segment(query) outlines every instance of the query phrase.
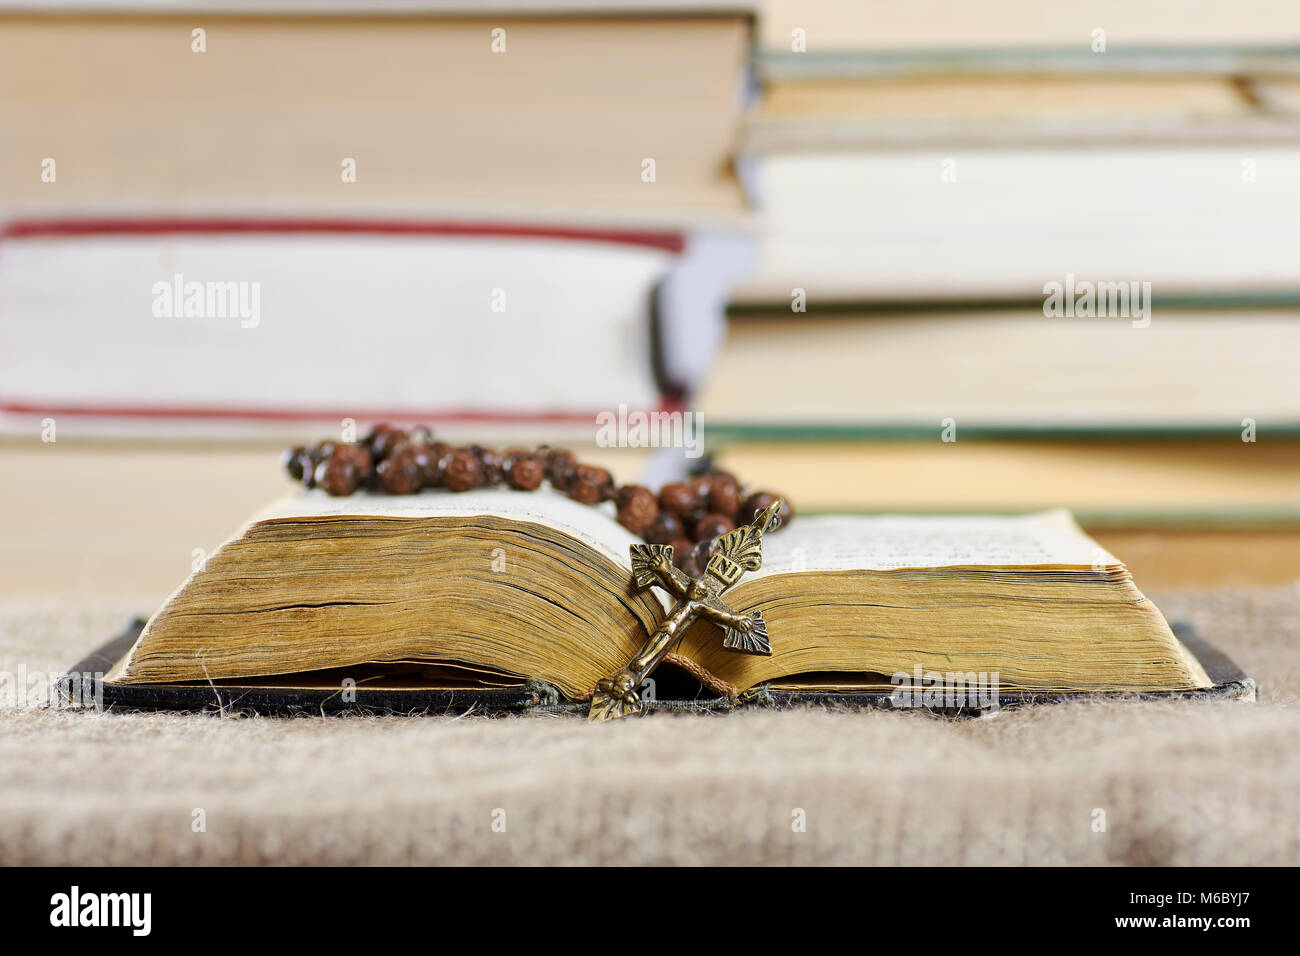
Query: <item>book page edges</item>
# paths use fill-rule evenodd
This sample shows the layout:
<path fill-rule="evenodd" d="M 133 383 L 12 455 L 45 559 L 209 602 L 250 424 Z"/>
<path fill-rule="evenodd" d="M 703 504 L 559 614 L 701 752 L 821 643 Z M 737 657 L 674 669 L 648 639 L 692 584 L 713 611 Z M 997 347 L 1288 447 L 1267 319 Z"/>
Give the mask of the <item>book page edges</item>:
<path fill-rule="evenodd" d="M 344 519 L 409 520 L 493 516 L 518 524 L 522 529 L 531 524 L 544 526 L 578 540 L 613 563 L 630 570 L 629 545 L 641 541 L 600 509 L 582 505 L 547 487 L 532 493 L 498 490 L 461 493 L 429 492 L 407 496 L 393 496 L 362 493 L 345 498 L 332 498 L 321 491 L 295 491 L 277 499 L 245 523 L 208 556 L 208 562 L 234 542 L 244 539 L 254 527 L 270 523 L 321 522 Z M 105 674 L 105 681 L 120 682 L 129 669 L 135 650 L 148 640 L 155 622 L 170 612 L 187 589 L 204 572 L 202 567 L 191 572 L 149 619 L 133 647 Z M 657 589 L 651 593 L 661 606 L 668 606 L 668 597 Z"/>

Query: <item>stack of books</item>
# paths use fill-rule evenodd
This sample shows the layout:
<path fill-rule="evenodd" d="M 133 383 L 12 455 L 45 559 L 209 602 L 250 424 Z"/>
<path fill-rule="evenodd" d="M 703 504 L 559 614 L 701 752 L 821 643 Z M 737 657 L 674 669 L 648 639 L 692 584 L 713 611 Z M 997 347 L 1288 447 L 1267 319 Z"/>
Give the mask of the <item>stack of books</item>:
<path fill-rule="evenodd" d="M 595 413 L 609 408 L 660 408 L 699 373 L 678 331 L 683 322 L 720 322 L 727 284 L 746 261 L 740 233 L 747 204 L 733 164 L 753 15 L 743 4 L 518 2 L 241 6 L 233 13 L 201 4 L 0 9 L 0 101 L 6 140 L 0 165 L 0 428 L 30 435 L 49 417 L 67 434 L 297 438 L 348 419 L 430 423 L 450 440 L 592 439 Z"/>
<path fill-rule="evenodd" d="M 1276 0 L 1197 6 L 1194 17 L 1156 0 L 1098 4 L 768 1 L 761 21 L 756 66 L 762 92 L 746 123 L 744 166 L 762 218 L 757 269 L 733 298 L 728 340 L 714 373 L 696 397 L 720 464 L 799 492 L 810 511 L 1015 511 L 1049 505 L 1069 506 L 1106 544 L 1127 555 L 1155 528 L 1200 540 L 1198 581 L 1236 580 L 1244 534 L 1276 544 L 1265 561 L 1283 581 L 1300 573 L 1300 496 L 1300 391 L 1290 364 L 1300 340 L 1300 112 L 1300 9 Z"/>

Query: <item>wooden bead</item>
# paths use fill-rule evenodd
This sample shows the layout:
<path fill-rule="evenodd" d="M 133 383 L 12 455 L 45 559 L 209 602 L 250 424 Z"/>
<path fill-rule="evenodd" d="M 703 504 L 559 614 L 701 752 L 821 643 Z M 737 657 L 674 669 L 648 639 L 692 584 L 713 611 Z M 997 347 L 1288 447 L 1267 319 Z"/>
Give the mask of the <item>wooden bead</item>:
<path fill-rule="evenodd" d="M 659 515 L 659 506 L 656 496 L 649 489 L 639 486 L 623 486 L 616 497 L 616 501 L 622 501 L 618 508 L 618 522 L 636 535 L 644 535 Z"/>
<path fill-rule="evenodd" d="M 679 516 L 687 516 L 700 507 L 699 494 L 687 483 L 669 483 L 662 486 L 659 495 L 659 503 L 662 510 Z"/>
<path fill-rule="evenodd" d="M 482 486 L 482 467 L 479 457 L 467 449 L 457 449 L 451 453 L 446 462 L 444 479 L 446 487 L 454 492 L 464 492 Z"/>
<path fill-rule="evenodd" d="M 432 487 L 434 479 L 438 473 L 438 460 L 431 447 L 423 444 L 409 442 L 398 446 L 390 453 L 390 457 L 397 455 L 409 456 L 413 459 L 418 470 L 419 488 Z"/>
<path fill-rule="evenodd" d="M 577 464 L 573 470 L 573 481 L 580 481 L 589 482 L 599 487 L 601 501 L 611 498 L 614 493 L 614 484 L 612 476 L 608 470 L 595 466 L 584 464 Z"/>
<path fill-rule="evenodd" d="M 447 464 L 455 450 L 450 444 L 440 441 L 435 441 L 428 446 L 428 463 L 425 473 L 424 487 L 433 488 L 444 486 L 446 469 Z"/>
<path fill-rule="evenodd" d="M 574 477 L 568 485 L 566 492 L 570 498 L 583 504 L 594 505 L 603 500 L 604 490 L 600 485 L 588 479 Z"/>
<path fill-rule="evenodd" d="M 711 540 L 699 540 L 693 547 L 693 555 L 698 565 L 701 569 L 705 568 L 716 549 L 716 539 Z"/>
<path fill-rule="evenodd" d="M 479 445 L 470 445 L 467 449 L 479 458 L 481 475 L 481 484 L 485 486 L 494 486 L 500 483 L 504 477 L 503 456 L 495 449 Z"/>
<path fill-rule="evenodd" d="M 502 462 L 503 472 L 507 474 L 513 465 L 515 461 L 522 457 L 532 456 L 538 458 L 540 463 L 542 457 L 538 453 L 526 448 L 518 447 L 511 447 L 504 450 L 502 454 Z"/>
<path fill-rule="evenodd" d="M 509 465 L 506 477 L 508 485 L 516 490 L 531 491 L 538 489 L 545 477 L 545 466 L 538 455 L 530 453 L 523 453 L 512 456 L 509 460 Z"/>
<path fill-rule="evenodd" d="M 728 516 L 734 519 L 740 509 L 742 500 L 739 483 L 727 473 L 716 473 L 708 477 L 707 486 L 708 509 L 712 512 Z"/>
<path fill-rule="evenodd" d="M 308 488 L 316 487 L 316 474 L 321 465 L 328 460 L 333 453 L 337 443 L 330 441 L 324 441 L 318 443 L 307 450 L 303 463 L 304 472 L 302 481 L 304 486 Z"/>
<path fill-rule="evenodd" d="M 697 541 L 712 541 L 721 535 L 733 530 L 736 526 L 734 521 L 726 515 L 715 513 L 706 513 L 694 524 L 694 536 Z"/>
<path fill-rule="evenodd" d="M 386 424 L 376 424 L 366 436 L 365 443 L 371 452 L 373 459 L 377 462 L 387 457 L 396 446 L 407 441 L 407 433 L 402 429 Z"/>
<path fill-rule="evenodd" d="M 345 496 L 356 492 L 360 482 L 360 473 L 348 445 L 338 445 L 329 457 L 317 465 L 315 473 L 315 485 L 333 496 Z"/>
<path fill-rule="evenodd" d="M 757 492 L 749 496 L 742 505 L 738 519 L 745 524 L 753 521 L 756 513 L 769 507 L 780 496 L 767 492 Z M 794 510 L 787 497 L 779 513 L 782 526 L 788 524 L 794 516 Z"/>
<path fill-rule="evenodd" d="M 674 549 L 673 562 L 676 567 L 693 577 L 699 575 L 702 570 L 694 565 L 693 544 L 688 539 L 683 537 L 675 540 L 671 543 Z"/>
<path fill-rule="evenodd" d="M 368 485 L 374 476 L 374 466 L 372 456 L 368 448 L 358 442 L 337 445 L 333 455 L 345 457 L 357 470 L 360 485 Z"/>
<path fill-rule="evenodd" d="M 389 453 L 377 466 L 377 471 L 380 489 L 389 494 L 400 495 L 411 494 L 419 490 L 424 480 L 424 474 L 415 448 L 407 443 L 393 448 Z"/>
<path fill-rule="evenodd" d="M 728 472 L 713 469 L 682 482 L 667 483 L 656 493 L 639 484 L 616 486 L 608 469 L 578 462 L 570 450 L 540 446 L 536 451 L 514 447 L 503 453 L 480 444 L 458 448 L 434 439 L 432 429 L 422 424 L 408 430 L 377 423 L 362 442 L 323 441 L 311 446 L 295 446 L 285 451 L 280 459 L 287 474 L 308 488 L 319 487 L 332 495 L 348 495 L 365 486 L 394 494 L 412 494 L 423 488 L 445 487 L 457 492 L 504 483 L 517 490 L 534 491 L 546 480 L 573 499 L 592 506 L 613 499 L 619 523 L 652 544 L 673 544 L 677 564 L 694 574 L 705 568 L 719 537 L 750 521 L 778 497 L 768 491 L 743 496 L 740 483 Z M 783 524 L 793 518 L 795 509 L 786 499 L 780 513 Z"/>
<path fill-rule="evenodd" d="M 577 463 L 575 458 L 571 451 L 543 446 L 539 450 L 544 462 L 547 478 L 556 489 L 562 491 L 566 490 L 572 473 Z"/>
<path fill-rule="evenodd" d="M 649 491 L 645 486 L 634 484 L 627 484 L 617 487 L 614 496 L 615 505 L 617 509 L 621 510 L 638 490 L 642 489 Z"/>
<path fill-rule="evenodd" d="M 294 481 L 301 481 L 303 474 L 303 459 L 307 453 L 304 446 L 295 446 L 284 451 L 281 456 L 281 465 Z"/>
<path fill-rule="evenodd" d="M 294 481 L 302 481 L 304 477 L 304 470 L 311 464 L 306 448 L 302 446 L 297 446 L 285 450 L 281 458 L 281 465 Z"/>
<path fill-rule="evenodd" d="M 358 487 L 368 485 L 373 476 L 373 467 L 370 452 L 365 446 L 355 443 L 331 443 L 329 455 L 315 466 L 314 483 L 331 495 L 342 496 L 354 493 Z"/>
<path fill-rule="evenodd" d="M 645 533 L 644 537 L 647 543 L 658 544 L 670 544 L 676 540 L 685 538 L 684 528 L 680 519 L 672 513 L 661 511 Z"/>

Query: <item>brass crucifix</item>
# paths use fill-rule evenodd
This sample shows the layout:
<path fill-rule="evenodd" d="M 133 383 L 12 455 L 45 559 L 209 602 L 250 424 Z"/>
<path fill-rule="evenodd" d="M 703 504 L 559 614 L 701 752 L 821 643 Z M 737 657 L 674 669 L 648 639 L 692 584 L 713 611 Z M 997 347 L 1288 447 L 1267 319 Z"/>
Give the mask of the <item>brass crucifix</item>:
<path fill-rule="evenodd" d="M 771 655 L 771 647 L 766 625 L 759 610 L 748 614 L 737 612 L 721 600 L 721 594 L 747 571 L 758 570 L 762 563 L 762 535 L 779 527 L 780 498 L 765 510 L 756 512 L 754 521 L 719 537 L 704 574 L 694 581 L 672 564 L 673 546 L 640 544 L 630 546 L 632 569 L 637 586 L 659 585 L 678 599 L 659 626 L 625 668 L 597 683 L 588 715 L 588 721 L 610 720 L 644 712 L 644 705 L 637 691 L 647 677 L 680 640 L 697 617 L 711 620 L 726 629 L 722 646 L 736 651 Z"/>

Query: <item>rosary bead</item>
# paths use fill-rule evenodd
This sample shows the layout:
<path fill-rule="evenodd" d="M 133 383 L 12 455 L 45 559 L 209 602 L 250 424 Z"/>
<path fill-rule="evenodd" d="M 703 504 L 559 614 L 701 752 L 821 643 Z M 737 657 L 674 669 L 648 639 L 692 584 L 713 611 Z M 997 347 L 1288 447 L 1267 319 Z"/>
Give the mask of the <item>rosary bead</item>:
<path fill-rule="evenodd" d="M 366 436 L 365 443 L 371 452 L 373 459 L 377 462 L 387 457 L 397 445 L 406 441 L 407 437 L 405 430 L 386 424 L 376 424 Z"/>
<path fill-rule="evenodd" d="M 302 480 L 305 487 L 310 488 L 316 487 L 316 471 L 333 453 L 336 443 L 332 441 L 322 441 L 311 447 L 306 453 L 303 463 L 304 474 Z"/>
<path fill-rule="evenodd" d="M 368 485 L 374 476 L 374 468 L 373 461 L 370 451 L 363 445 L 359 443 L 348 443 L 337 445 L 331 457 L 343 457 L 356 468 L 360 485 Z"/>
<path fill-rule="evenodd" d="M 539 450 L 545 465 L 547 477 L 555 488 L 562 491 L 566 489 L 571 475 L 577 464 L 575 457 L 570 451 L 543 446 Z"/>
<path fill-rule="evenodd" d="M 534 456 L 541 462 L 541 454 L 529 449 L 515 446 L 505 449 L 502 455 L 502 461 L 503 471 L 508 474 L 515 461 L 522 457 Z"/>
<path fill-rule="evenodd" d="M 659 507 L 656 497 L 649 489 L 639 486 L 624 486 L 616 497 L 620 502 L 617 521 L 636 535 L 644 535 L 659 515 Z"/>
<path fill-rule="evenodd" d="M 687 538 L 680 538 L 671 543 L 674 549 L 673 562 L 676 567 L 692 577 L 697 577 L 702 571 L 694 557 L 694 546 Z"/>
<path fill-rule="evenodd" d="M 753 521 L 756 513 L 768 507 L 776 500 L 778 496 L 768 492 L 758 492 L 749 496 L 743 504 L 738 518 L 743 522 Z M 778 513 L 783 527 L 794 517 L 794 510 L 787 497 Z"/>
<path fill-rule="evenodd" d="M 689 478 L 686 482 L 695 493 L 698 501 L 701 505 L 706 505 L 709 492 L 709 478 L 705 475 L 696 475 Z"/>
<path fill-rule="evenodd" d="M 634 484 L 626 484 L 618 487 L 615 492 L 614 499 L 616 509 L 621 510 L 636 493 L 640 490 L 650 491 L 645 486 Z"/>
<path fill-rule="evenodd" d="M 705 513 L 694 525 L 695 539 L 702 542 L 712 541 L 721 535 L 731 531 L 736 527 L 735 522 L 725 514 L 711 513 Z"/>
<path fill-rule="evenodd" d="M 510 457 L 506 478 L 509 485 L 514 489 L 526 491 L 532 491 L 539 488 L 545 476 L 545 468 L 539 456 L 525 452 Z"/>
<path fill-rule="evenodd" d="M 578 462 L 570 450 L 542 445 L 535 451 L 513 447 L 504 453 L 478 444 L 458 448 L 434 439 L 431 428 L 419 424 L 408 431 L 385 424 L 376 424 L 362 442 L 323 441 L 310 446 L 294 446 L 283 453 L 280 462 L 288 475 L 308 488 L 318 487 L 334 496 L 348 496 L 360 488 L 380 489 L 390 494 L 414 494 L 422 488 L 444 487 L 454 492 L 504 484 L 516 490 L 535 491 L 545 481 L 578 502 L 592 506 L 613 499 L 618 522 L 648 543 L 674 546 L 674 564 L 693 576 L 703 573 L 719 537 L 750 521 L 778 497 L 766 491 L 743 496 L 740 483 L 729 473 L 713 469 L 682 482 L 666 483 L 657 493 L 640 484 L 616 485 L 608 469 Z M 794 518 L 794 509 L 787 499 L 780 513 L 783 524 Z"/>
<path fill-rule="evenodd" d="M 739 483 L 731 476 L 725 473 L 716 473 L 709 476 L 707 482 L 708 509 L 712 512 L 728 516 L 735 517 L 740 509 L 742 502 Z"/>
<path fill-rule="evenodd" d="M 695 490 L 685 483 L 669 483 L 662 486 L 659 495 L 659 503 L 662 510 L 679 516 L 687 516 L 699 507 L 699 497 Z"/>
<path fill-rule="evenodd" d="M 584 504 L 591 505 L 597 504 L 603 499 L 604 491 L 601 486 L 592 480 L 575 476 L 569 484 L 566 492 L 570 498 Z"/>
<path fill-rule="evenodd" d="M 359 464 L 360 460 L 353 450 L 356 446 L 342 444 L 335 446 L 329 457 L 316 466 L 314 478 L 316 486 L 333 496 L 346 496 L 355 492 L 361 483 L 362 473 Z M 369 454 L 365 452 L 367 461 Z"/>
<path fill-rule="evenodd" d="M 456 449 L 447 460 L 445 472 L 445 485 L 453 492 L 469 491 L 482 485 L 482 467 L 479 457 L 467 449 Z"/>
<path fill-rule="evenodd" d="M 428 448 L 428 464 L 425 476 L 424 487 L 432 488 L 444 486 L 446 467 L 455 448 L 449 444 L 441 441 L 435 441 Z"/>
<path fill-rule="evenodd" d="M 345 464 L 341 464 L 331 459 L 318 465 L 315 474 L 314 485 L 332 496 L 347 496 L 352 494 L 357 490 L 358 484 L 356 472 Z"/>
<path fill-rule="evenodd" d="M 424 476 L 418 459 L 417 450 L 409 444 L 403 444 L 392 449 L 386 458 L 381 461 L 377 467 L 380 487 L 387 493 L 397 495 L 411 494 L 419 490 Z"/>
<path fill-rule="evenodd" d="M 287 450 L 282 454 L 281 461 L 282 465 L 291 478 L 297 481 L 302 481 L 304 477 L 305 467 L 311 461 L 304 446 L 296 446 Z"/>
<path fill-rule="evenodd" d="M 416 490 L 427 487 L 432 487 L 432 482 L 439 473 L 438 466 L 438 460 L 432 448 L 426 445 L 409 442 L 398 446 L 390 453 L 390 457 L 400 454 L 405 455 L 410 455 L 413 459 L 417 468 L 419 484 Z"/>
<path fill-rule="evenodd" d="M 479 460 L 481 472 L 481 484 L 488 486 L 498 485 L 502 480 L 504 475 L 503 458 L 497 450 L 479 445 L 470 445 L 467 449 L 475 455 Z"/>
<path fill-rule="evenodd" d="M 612 476 L 608 470 L 595 466 L 583 464 L 579 464 L 574 467 L 573 474 L 573 481 L 579 481 L 590 482 L 598 487 L 600 491 L 599 501 L 607 500 L 612 497 L 614 492 L 614 482 Z"/>
<path fill-rule="evenodd" d="M 685 537 L 684 529 L 680 518 L 669 512 L 661 511 L 645 533 L 644 537 L 647 543 L 658 544 L 668 544 Z"/>

